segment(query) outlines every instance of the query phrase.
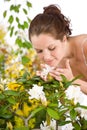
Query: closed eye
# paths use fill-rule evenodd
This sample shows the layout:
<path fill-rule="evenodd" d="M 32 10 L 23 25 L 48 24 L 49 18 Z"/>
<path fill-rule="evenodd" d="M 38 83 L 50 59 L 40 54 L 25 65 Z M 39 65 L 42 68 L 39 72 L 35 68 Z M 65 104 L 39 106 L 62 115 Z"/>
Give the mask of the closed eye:
<path fill-rule="evenodd" d="M 56 50 L 54 49 L 57 47 L 52 47 L 48 48 L 50 51 Z"/>
<path fill-rule="evenodd" d="M 43 51 L 44 50 L 40 50 L 36 49 L 37 54 L 38 53 L 42 53 Z"/>

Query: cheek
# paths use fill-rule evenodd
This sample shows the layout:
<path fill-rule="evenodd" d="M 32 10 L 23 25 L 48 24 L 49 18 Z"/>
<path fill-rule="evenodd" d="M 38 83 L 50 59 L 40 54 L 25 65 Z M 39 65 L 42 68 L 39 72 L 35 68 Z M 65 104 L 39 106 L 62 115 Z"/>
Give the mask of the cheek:
<path fill-rule="evenodd" d="M 38 58 L 41 60 L 43 60 L 43 55 L 41 54 L 37 54 Z"/>
<path fill-rule="evenodd" d="M 60 57 L 61 53 L 60 51 L 56 50 L 51 54 L 56 57 Z"/>
<path fill-rule="evenodd" d="M 52 55 L 57 59 L 62 59 L 63 55 L 63 52 L 59 50 L 55 50 L 57 51 L 54 51 Z"/>

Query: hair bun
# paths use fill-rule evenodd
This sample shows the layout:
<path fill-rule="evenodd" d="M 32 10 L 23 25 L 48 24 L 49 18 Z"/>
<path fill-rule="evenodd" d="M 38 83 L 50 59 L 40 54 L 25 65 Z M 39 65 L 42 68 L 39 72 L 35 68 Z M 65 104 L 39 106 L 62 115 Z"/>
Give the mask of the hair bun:
<path fill-rule="evenodd" d="M 42 13 L 47 14 L 52 14 L 50 15 L 55 14 L 61 14 L 61 12 L 60 8 L 56 5 L 50 5 L 48 6 L 43 8 L 44 10 L 44 12 Z"/>

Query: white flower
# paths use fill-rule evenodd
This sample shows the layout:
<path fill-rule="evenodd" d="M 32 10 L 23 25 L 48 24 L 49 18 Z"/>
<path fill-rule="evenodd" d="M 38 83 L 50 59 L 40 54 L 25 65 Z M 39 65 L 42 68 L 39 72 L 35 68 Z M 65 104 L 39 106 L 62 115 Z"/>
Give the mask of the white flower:
<path fill-rule="evenodd" d="M 46 100 L 45 93 L 43 91 L 43 86 L 39 86 L 35 84 L 34 84 L 32 89 L 30 89 L 28 93 L 29 93 L 30 96 L 29 99 L 34 99 L 34 98 L 38 100 L 42 100 L 40 101 L 45 102 Z"/>
<path fill-rule="evenodd" d="M 76 104 L 82 102 L 82 100 L 83 100 L 81 96 L 82 94 L 82 93 L 79 86 L 76 86 L 70 85 L 66 91 L 65 92 L 68 99 L 74 99 L 74 103 Z"/>
<path fill-rule="evenodd" d="M 87 109 L 81 108 L 76 108 L 76 109 L 80 114 L 80 115 L 83 119 L 83 116 L 86 121 L 87 119 Z M 83 92 L 81 95 L 82 101 L 78 102 L 81 104 L 79 105 L 87 106 L 87 94 L 86 96 Z"/>
<path fill-rule="evenodd" d="M 43 68 L 43 70 L 41 72 L 41 77 L 44 77 L 46 79 L 49 72 L 55 68 L 50 66 L 46 64 L 45 63 L 45 68 Z"/>
<path fill-rule="evenodd" d="M 46 124 L 48 123 L 43 121 L 41 125 L 40 123 L 40 129 L 43 130 L 56 130 L 56 121 L 53 119 L 52 119 L 49 126 Z"/>
<path fill-rule="evenodd" d="M 72 123 L 67 123 L 69 124 L 66 124 L 62 126 L 61 125 L 61 130 L 73 130 L 74 126 L 73 128 Z M 67 121 L 71 121 L 70 117 L 67 117 L 66 120 Z M 65 113 L 68 115 L 66 116 L 69 116 L 69 113 Z"/>
<path fill-rule="evenodd" d="M 81 104 L 79 105 L 87 106 L 87 95 L 86 95 L 81 91 L 79 86 L 76 86 L 76 87 L 72 85 L 70 86 L 69 87 L 66 91 L 65 90 L 67 98 L 69 99 L 73 99 L 75 104 L 77 103 Z M 75 108 L 77 109 L 75 110 L 79 112 L 81 117 L 83 118 L 84 117 L 86 121 L 87 119 L 87 109 L 82 108 L 78 107 L 79 108 Z"/>
<path fill-rule="evenodd" d="M 73 127 L 71 123 L 67 124 L 61 127 L 61 130 L 73 130 L 74 127 Z"/>
<path fill-rule="evenodd" d="M 81 109 L 80 113 L 82 118 L 84 117 L 85 120 L 87 120 L 87 109 Z"/>

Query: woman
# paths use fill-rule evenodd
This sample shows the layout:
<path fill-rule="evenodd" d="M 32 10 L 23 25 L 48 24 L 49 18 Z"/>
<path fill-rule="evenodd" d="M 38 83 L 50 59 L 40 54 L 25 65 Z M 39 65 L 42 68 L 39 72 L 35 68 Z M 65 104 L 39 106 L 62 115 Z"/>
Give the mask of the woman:
<path fill-rule="evenodd" d="M 77 76 L 81 75 L 81 78 L 76 80 L 75 83 L 79 84 L 82 91 L 87 94 L 87 34 L 84 34 L 76 36 L 69 36 L 72 34 L 70 26 L 70 20 L 64 16 L 61 12 L 60 8 L 54 5 L 50 5 L 47 7 L 45 7 L 43 13 L 37 15 L 31 22 L 29 28 L 29 38 L 33 45 L 33 46 L 35 49 L 40 60 L 44 63 L 55 68 L 50 73 L 54 78 L 60 81 L 61 79 L 61 74 L 65 75 L 67 78 L 68 79 L 70 80 Z M 39 73 L 40 75 L 40 72 Z"/>

